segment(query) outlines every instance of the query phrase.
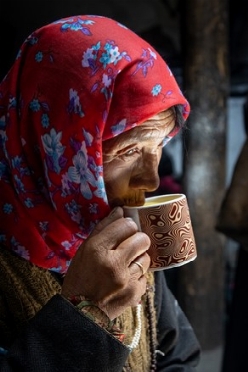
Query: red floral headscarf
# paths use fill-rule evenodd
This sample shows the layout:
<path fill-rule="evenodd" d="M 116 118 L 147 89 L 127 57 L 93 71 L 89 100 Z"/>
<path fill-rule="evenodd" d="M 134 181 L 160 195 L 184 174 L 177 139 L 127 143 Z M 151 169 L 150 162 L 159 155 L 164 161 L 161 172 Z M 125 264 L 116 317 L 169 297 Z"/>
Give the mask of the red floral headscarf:
<path fill-rule="evenodd" d="M 19 255 L 39 266 L 63 273 L 67 268 L 78 247 L 87 237 L 96 223 L 110 212 L 104 184 L 102 157 L 102 141 L 113 137 L 143 122 L 150 117 L 177 104 L 183 105 L 185 120 L 189 112 L 189 106 L 166 63 L 150 45 L 124 26 L 113 20 L 99 16 L 77 16 L 63 19 L 41 28 L 29 36 L 23 44 L 11 69 L 0 85 L 0 243 L 13 250 Z"/>

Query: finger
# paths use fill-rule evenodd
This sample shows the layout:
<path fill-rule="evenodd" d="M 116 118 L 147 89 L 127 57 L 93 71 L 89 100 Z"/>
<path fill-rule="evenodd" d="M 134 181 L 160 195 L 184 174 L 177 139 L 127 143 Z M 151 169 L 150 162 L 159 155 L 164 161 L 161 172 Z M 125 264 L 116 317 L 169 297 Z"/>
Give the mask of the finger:
<path fill-rule="evenodd" d="M 97 235 L 96 232 L 93 236 L 95 240 L 95 244 L 101 249 L 106 248 L 110 250 L 115 249 L 123 242 L 131 236 L 135 234 L 138 230 L 137 226 L 135 222 L 129 218 L 124 218 L 122 217 L 114 221 L 106 226 L 100 231 L 99 230 Z"/>
<path fill-rule="evenodd" d="M 137 259 L 141 256 L 148 251 L 149 248 L 151 243 L 149 238 L 145 233 L 141 232 L 136 232 L 136 233 L 129 237 L 125 240 L 119 244 L 115 251 L 120 253 L 121 257 L 122 257 L 122 261 L 126 263 L 127 267 L 128 266 L 132 263 L 131 262 Z"/>
<path fill-rule="evenodd" d="M 141 271 L 141 276 L 145 275 L 146 272 L 144 266 L 138 261 L 133 261 L 131 265 L 137 265 Z"/>
<path fill-rule="evenodd" d="M 91 234 L 93 236 L 99 233 L 100 232 L 107 226 L 116 220 L 123 217 L 123 210 L 121 207 L 117 207 L 113 209 L 112 210 L 107 217 L 106 217 L 97 224 Z"/>
<path fill-rule="evenodd" d="M 140 256 L 134 260 L 133 260 L 129 266 L 130 274 L 133 275 L 137 275 L 140 277 L 144 276 L 147 272 L 149 270 L 150 264 L 150 256 L 147 254 L 142 254 L 144 255 Z"/>

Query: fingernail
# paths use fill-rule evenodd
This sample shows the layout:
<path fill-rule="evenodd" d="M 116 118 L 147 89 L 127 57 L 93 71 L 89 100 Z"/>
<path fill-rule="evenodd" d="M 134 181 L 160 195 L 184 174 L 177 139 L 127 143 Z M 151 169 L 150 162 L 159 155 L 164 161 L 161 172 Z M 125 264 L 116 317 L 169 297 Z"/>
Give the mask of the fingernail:
<path fill-rule="evenodd" d="M 129 220 L 134 222 L 134 220 L 130 217 L 125 217 L 126 220 Z"/>
<path fill-rule="evenodd" d="M 119 207 L 115 207 L 110 211 L 109 216 L 110 216 L 115 214 L 118 208 Z"/>

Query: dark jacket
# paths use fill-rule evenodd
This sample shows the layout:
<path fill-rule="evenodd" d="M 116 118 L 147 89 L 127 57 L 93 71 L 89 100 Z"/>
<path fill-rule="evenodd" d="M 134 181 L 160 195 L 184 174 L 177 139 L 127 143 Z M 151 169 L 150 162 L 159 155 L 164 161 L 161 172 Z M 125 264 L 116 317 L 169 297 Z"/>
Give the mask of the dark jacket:
<path fill-rule="evenodd" d="M 94 323 L 59 295 L 55 295 L 29 322 L 19 338 L 15 340 L 8 352 L 0 357 L 0 371 L 33 372 L 91 372 L 121 372 L 130 350 L 111 335 Z M 190 325 L 167 286 L 165 280 L 163 272 L 155 273 L 156 280 L 156 299 L 159 349 L 157 363 L 157 371 L 162 372 L 194 371 L 199 357 L 199 344 Z"/>

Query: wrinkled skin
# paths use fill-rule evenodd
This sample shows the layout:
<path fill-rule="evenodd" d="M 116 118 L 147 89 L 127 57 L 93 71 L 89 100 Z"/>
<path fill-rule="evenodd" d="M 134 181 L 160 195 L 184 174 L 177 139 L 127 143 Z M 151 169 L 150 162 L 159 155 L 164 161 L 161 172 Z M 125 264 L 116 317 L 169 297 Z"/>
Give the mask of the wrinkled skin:
<path fill-rule="evenodd" d="M 62 287 L 62 295 L 67 298 L 76 295 L 83 295 L 90 299 L 98 306 L 112 319 L 122 314 L 126 307 L 137 305 L 146 290 L 146 278 L 142 273 L 141 268 L 132 262 L 138 261 L 142 264 L 145 273 L 149 269 L 150 261 L 147 251 L 150 245 L 150 239 L 146 234 L 139 232 L 134 221 L 123 217 L 122 205 L 143 205 L 145 200 L 145 193 L 156 190 L 159 184 L 158 167 L 162 152 L 163 139 L 172 131 L 175 125 L 174 113 L 171 109 L 153 117 L 142 124 L 116 137 L 103 142 L 104 179 L 109 202 L 112 212 L 97 225 L 89 237 L 78 250 L 70 265 Z"/>

